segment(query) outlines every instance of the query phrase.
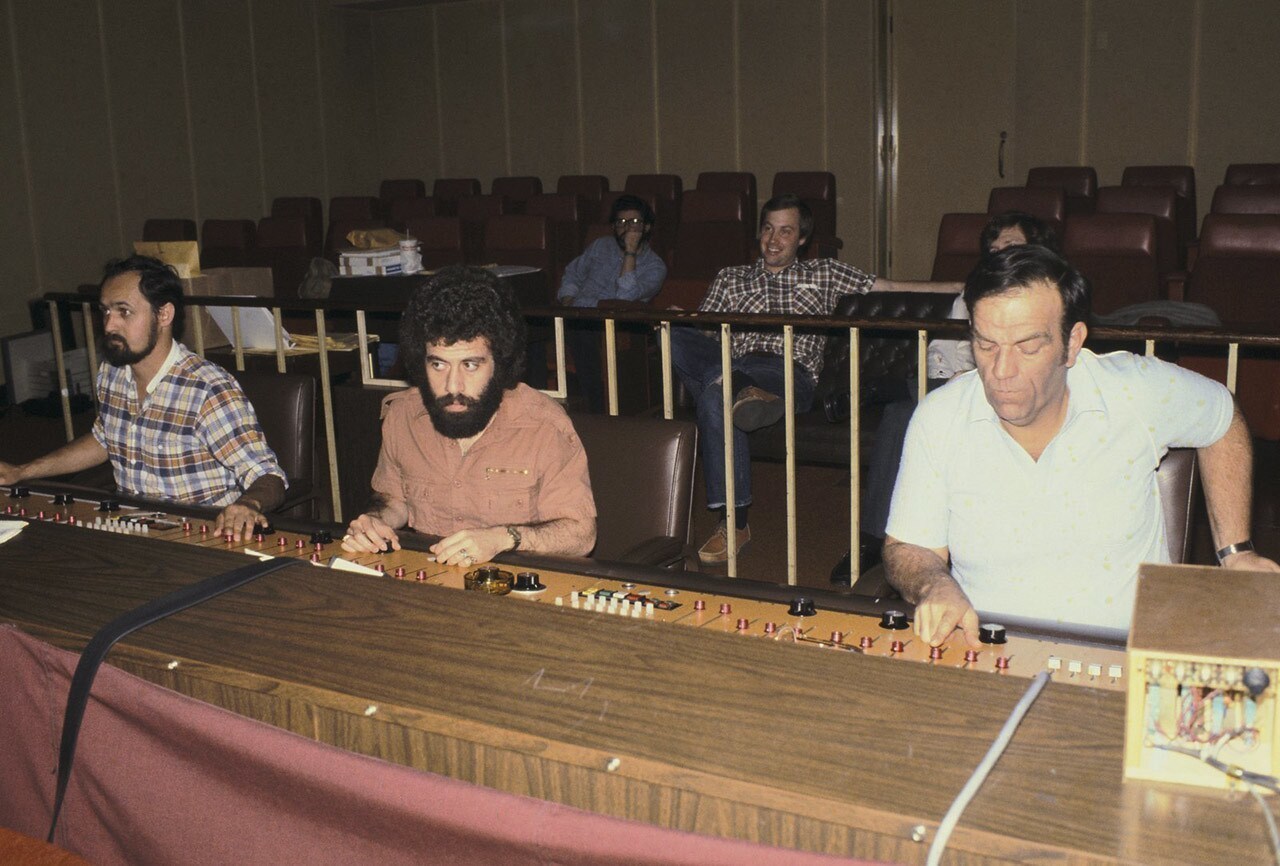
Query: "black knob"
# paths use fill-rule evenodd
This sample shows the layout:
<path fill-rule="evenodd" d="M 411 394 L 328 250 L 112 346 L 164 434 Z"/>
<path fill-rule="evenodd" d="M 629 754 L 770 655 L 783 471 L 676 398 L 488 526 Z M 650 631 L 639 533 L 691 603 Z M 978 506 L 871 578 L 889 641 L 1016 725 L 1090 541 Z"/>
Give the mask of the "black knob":
<path fill-rule="evenodd" d="M 1256 667 L 1250 667 L 1245 670 L 1242 679 L 1243 683 L 1249 691 L 1252 697 L 1256 699 L 1270 686 L 1270 677 L 1263 669 Z"/>
<path fill-rule="evenodd" d="M 264 536 L 270 535 L 275 533 L 274 527 L 269 523 L 267 524 L 257 526 L 254 531 L 256 534 Z"/>
<path fill-rule="evenodd" d="M 791 601 L 788 613 L 792 616 L 805 617 L 815 615 L 817 611 L 813 599 L 805 597 L 796 597 Z"/>
<path fill-rule="evenodd" d="M 101 512 L 116 512 L 120 510 L 120 503 L 118 499 L 101 499 L 98 505 L 97 510 Z"/>
<path fill-rule="evenodd" d="M 62 493 L 60 494 L 56 494 L 53 499 L 53 504 L 58 505 L 68 505 L 73 504 L 74 498 L 69 494 Z"/>
<path fill-rule="evenodd" d="M 310 539 L 310 544 L 328 544 L 333 542 L 332 534 L 328 529 L 311 532 Z"/>
<path fill-rule="evenodd" d="M 908 628 L 909 624 L 905 612 L 894 610 L 883 612 L 880 623 L 880 628 L 888 630 L 902 630 Z"/>
<path fill-rule="evenodd" d="M 1007 640 L 1006 628 L 1001 625 L 990 623 L 985 623 L 980 626 L 979 637 L 980 642 L 987 644 L 1005 644 Z"/>
<path fill-rule="evenodd" d="M 26 498 L 30 496 L 30 492 L 29 488 L 21 486 L 12 486 L 10 493 L 10 498 L 17 499 Z"/>
<path fill-rule="evenodd" d="M 534 572 L 522 572 L 517 574 L 513 590 L 519 592 L 537 592 L 546 589 L 546 585 L 541 583 L 539 579 L 539 574 Z"/>

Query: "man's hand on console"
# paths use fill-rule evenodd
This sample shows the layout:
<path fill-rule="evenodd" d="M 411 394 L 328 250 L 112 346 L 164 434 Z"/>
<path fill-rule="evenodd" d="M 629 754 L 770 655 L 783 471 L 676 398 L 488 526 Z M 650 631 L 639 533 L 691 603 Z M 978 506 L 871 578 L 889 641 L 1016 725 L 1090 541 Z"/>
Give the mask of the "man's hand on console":
<path fill-rule="evenodd" d="M 8 463 L 0 461 L 0 485 L 14 485 L 24 480 L 22 472 L 22 466 Z"/>
<path fill-rule="evenodd" d="M 252 500 L 242 499 L 225 507 L 218 515 L 214 527 L 215 534 L 222 536 L 231 533 L 233 541 L 247 540 L 252 537 L 255 526 L 265 526 L 269 524 L 268 520 L 260 511 Z"/>
<path fill-rule="evenodd" d="M 515 542 L 506 527 L 494 527 L 463 530 L 446 537 L 430 547 L 431 552 L 435 554 L 437 562 L 442 564 L 469 567 L 477 563 L 487 562 L 500 553 L 513 548 Z"/>
<path fill-rule="evenodd" d="M 349 523 L 347 534 L 342 537 L 342 546 L 345 551 L 352 552 L 383 553 L 389 543 L 393 550 L 399 550 L 401 546 L 397 534 L 394 529 L 377 516 L 369 513 L 359 515 Z"/>
<path fill-rule="evenodd" d="M 979 618 L 966 595 L 952 577 L 948 576 L 934 581 L 916 601 L 914 624 L 914 633 L 932 646 L 943 644 L 953 630 L 960 630 L 969 646 L 976 649 L 981 646 L 979 638 Z"/>

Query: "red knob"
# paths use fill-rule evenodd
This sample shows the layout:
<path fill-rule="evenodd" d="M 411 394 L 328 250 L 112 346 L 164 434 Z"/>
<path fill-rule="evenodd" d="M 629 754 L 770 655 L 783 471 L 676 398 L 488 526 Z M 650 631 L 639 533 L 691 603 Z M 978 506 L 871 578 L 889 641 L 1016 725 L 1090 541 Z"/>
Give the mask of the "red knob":
<path fill-rule="evenodd" d="M 903 641 L 899 640 L 894 640 L 892 643 L 890 648 L 892 653 L 900 653 L 904 652 L 905 648 Z"/>
<path fill-rule="evenodd" d="M 727 615 L 731 613 L 732 609 L 731 604 L 727 603 L 722 603 L 719 609 L 721 615 Z"/>
<path fill-rule="evenodd" d="M 930 647 L 929 656 L 931 660 L 941 659 L 944 650 L 940 646 Z"/>
<path fill-rule="evenodd" d="M 279 548 L 284 548 L 288 545 L 286 540 L 283 536 L 279 538 L 277 543 Z"/>
<path fill-rule="evenodd" d="M 421 582 L 427 580 L 425 571 L 420 569 L 416 574 L 416 580 Z"/>
<path fill-rule="evenodd" d="M 699 599 L 694 601 L 694 611 L 701 611 L 705 610 L 705 600 Z"/>
<path fill-rule="evenodd" d="M 305 545 L 302 539 L 300 537 L 295 544 L 295 549 L 300 550 L 304 549 Z"/>
<path fill-rule="evenodd" d="M 385 565 L 382 563 L 377 563 L 374 567 L 377 572 L 385 574 Z"/>
<path fill-rule="evenodd" d="M 969 649 L 965 653 L 965 661 L 968 663 L 976 663 L 979 659 L 979 653 L 977 650 Z"/>
<path fill-rule="evenodd" d="M 395 571 L 394 575 L 397 579 L 401 579 L 405 578 L 406 570 L 404 566 L 398 566 Z"/>
<path fill-rule="evenodd" d="M 775 633 L 777 628 L 776 624 L 773 622 L 766 622 L 764 626 L 764 630 L 765 634 L 771 635 Z"/>
<path fill-rule="evenodd" d="M 208 529 L 207 525 L 202 524 L 199 531 L 201 535 L 208 535 Z"/>
<path fill-rule="evenodd" d="M 1000 670 L 1007 670 L 1009 667 L 1010 661 L 1008 657 L 1004 656 L 998 656 L 995 661 L 995 667 Z"/>
<path fill-rule="evenodd" d="M 838 631 L 832 631 L 830 638 L 831 643 L 836 644 L 840 644 L 843 642 L 844 634 Z"/>
<path fill-rule="evenodd" d="M 737 630 L 742 631 L 748 629 L 749 623 L 748 619 L 744 618 L 739 618 L 737 621 Z"/>
<path fill-rule="evenodd" d="M 873 647 L 873 639 L 869 636 L 863 636 L 859 642 L 860 647 L 865 649 Z"/>
<path fill-rule="evenodd" d="M 312 553 L 310 559 L 311 563 L 318 563 L 321 561 L 321 557 L 319 553 Z"/>

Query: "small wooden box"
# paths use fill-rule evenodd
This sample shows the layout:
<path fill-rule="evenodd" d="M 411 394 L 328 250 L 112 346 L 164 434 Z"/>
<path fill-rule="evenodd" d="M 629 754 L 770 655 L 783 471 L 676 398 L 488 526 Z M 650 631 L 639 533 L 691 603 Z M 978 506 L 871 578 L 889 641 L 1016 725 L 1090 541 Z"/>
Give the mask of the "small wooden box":
<path fill-rule="evenodd" d="M 1196 757 L 1204 753 L 1234 767 L 1274 776 L 1280 771 L 1280 703 L 1276 699 L 1280 670 L 1280 575 L 1198 566 L 1144 565 L 1140 571 L 1128 648 L 1130 678 L 1126 711 L 1125 778 L 1167 781 L 1216 788 L 1234 788 L 1238 780 Z"/>

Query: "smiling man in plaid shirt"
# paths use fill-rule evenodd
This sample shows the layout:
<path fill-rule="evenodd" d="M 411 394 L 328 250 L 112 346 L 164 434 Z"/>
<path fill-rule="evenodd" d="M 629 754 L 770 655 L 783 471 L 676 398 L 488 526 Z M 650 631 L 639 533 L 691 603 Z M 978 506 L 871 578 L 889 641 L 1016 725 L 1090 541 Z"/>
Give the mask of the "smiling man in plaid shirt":
<path fill-rule="evenodd" d="M 138 256 L 108 264 L 99 290 L 104 325 L 103 356 L 97 382 L 99 413 L 92 432 L 43 457 L 18 467 L 0 462 L 0 484 L 14 484 L 22 480 L 80 471 L 110 460 L 118 488 L 126 494 L 192 504 L 222 506 L 214 527 L 217 533 L 230 532 L 238 539 L 268 522 L 263 514 L 277 507 L 284 499 L 285 477 L 238 383 L 224 370 L 192 353 L 174 338 L 181 333 L 183 317 L 182 286 L 174 270 L 156 259 Z"/>
<path fill-rule="evenodd" d="M 785 193 L 769 200 L 762 208 L 759 232 L 760 257 L 754 264 L 725 268 L 717 275 L 700 307 L 701 311 L 785 315 L 830 316 L 842 295 L 890 290 L 941 291 L 960 292 L 960 283 L 903 282 L 881 279 L 835 259 L 799 260 L 798 255 L 811 238 L 814 217 L 802 199 Z M 783 416 L 784 347 L 781 328 L 764 331 L 735 330 L 731 339 L 736 543 L 739 550 L 751 539 L 747 516 L 752 497 L 747 433 L 778 422 Z M 716 336 L 693 328 L 672 329 L 672 365 L 696 403 L 702 463 L 709 509 L 724 510 L 726 502 L 721 356 Z M 819 333 L 797 333 L 794 337 L 794 401 L 797 414 L 809 410 L 822 364 L 826 336 Z M 702 563 L 718 563 L 728 559 L 727 530 L 724 520 L 698 553 Z"/>

